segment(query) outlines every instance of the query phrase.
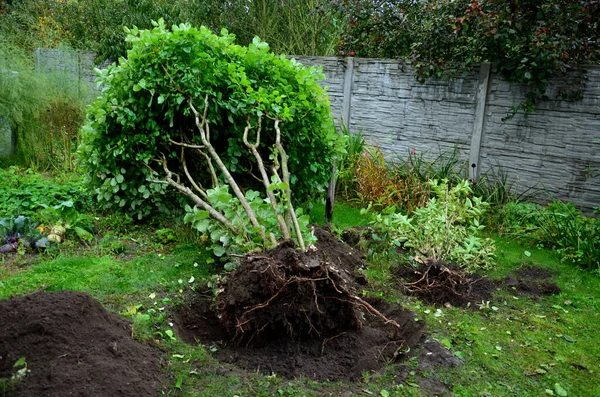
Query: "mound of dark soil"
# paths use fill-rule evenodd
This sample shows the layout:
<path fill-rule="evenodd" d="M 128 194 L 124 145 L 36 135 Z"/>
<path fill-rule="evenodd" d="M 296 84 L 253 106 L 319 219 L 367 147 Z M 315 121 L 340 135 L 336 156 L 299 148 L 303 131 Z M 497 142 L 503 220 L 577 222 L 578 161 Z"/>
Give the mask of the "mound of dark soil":
<path fill-rule="evenodd" d="M 414 320 L 414 315 L 397 307 L 391 307 L 376 301 L 366 301 L 357 295 L 356 270 L 364 265 L 361 255 L 324 230 L 318 228 L 315 233 L 319 239 L 316 249 L 302 252 L 285 243 L 267 252 L 246 256 L 224 284 L 213 312 L 209 300 L 199 294 L 181 308 L 175 317 L 185 340 L 219 345 L 216 355 L 219 359 L 252 371 L 274 372 L 289 377 L 304 375 L 316 379 L 353 379 L 360 376 L 361 372 L 379 368 L 386 362 L 395 361 L 402 353 L 411 349 L 419 342 L 423 333 L 422 325 Z"/>
<path fill-rule="evenodd" d="M 215 357 L 223 362 L 234 364 L 239 367 L 253 372 L 257 371 L 268 374 L 274 373 L 289 378 L 304 376 L 317 380 L 357 380 L 363 372 L 381 369 L 384 364 L 404 358 L 404 353 L 415 349 L 423 339 L 424 329 L 423 323 L 414 321 L 414 314 L 396 305 L 392 306 L 379 302 L 371 301 L 372 305 L 383 314 L 400 325 L 400 331 L 365 310 L 361 329 L 351 329 L 326 338 L 307 338 L 296 340 L 274 335 L 272 340 L 263 340 L 261 344 L 253 344 L 240 346 L 229 342 L 228 332 L 222 327 L 214 311 L 210 310 L 210 295 L 197 294 L 185 304 L 179 307 L 175 317 L 180 336 L 188 343 L 200 343 L 217 347 Z"/>
<path fill-rule="evenodd" d="M 0 377 L 9 377 L 14 371 L 13 365 L 21 357 L 25 357 L 29 371 L 25 379 L 17 385 L 14 396 L 103 396 L 157 396 L 161 391 L 160 354 L 155 348 L 136 342 L 131 335 L 131 326 L 129 322 L 106 310 L 96 301 L 85 293 L 65 291 L 47 293 L 40 292 L 17 298 L 0 301 Z"/>

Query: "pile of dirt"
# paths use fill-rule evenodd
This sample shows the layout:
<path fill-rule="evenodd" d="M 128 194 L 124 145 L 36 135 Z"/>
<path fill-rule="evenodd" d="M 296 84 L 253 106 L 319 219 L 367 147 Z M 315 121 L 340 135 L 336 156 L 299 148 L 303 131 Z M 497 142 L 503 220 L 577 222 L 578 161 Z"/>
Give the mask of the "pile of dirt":
<path fill-rule="evenodd" d="M 14 371 L 13 366 L 21 357 L 25 358 L 29 374 L 17 385 L 13 396 L 157 396 L 161 391 L 160 353 L 157 349 L 137 342 L 131 337 L 131 324 L 117 315 L 107 311 L 95 300 L 85 293 L 65 291 L 47 293 L 39 292 L 22 297 L 0 301 L 0 378 L 9 378 Z"/>
<path fill-rule="evenodd" d="M 213 355 L 220 361 L 233 364 L 248 371 L 269 374 L 273 373 L 289 378 L 304 376 L 316 380 L 358 380 L 364 371 L 375 371 L 381 369 L 385 364 L 406 358 L 405 353 L 412 351 L 423 341 L 424 329 L 422 322 L 414 321 L 415 314 L 396 305 L 389 305 L 371 300 L 372 305 L 385 316 L 399 324 L 400 331 L 365 310 L 362 327 L 345 331 L 327 338 L 315 338 L 294 339 L 281 335 L 271 335 L 273 339 L 263 339 L 260 344 L 239 345 L 230 341 L 231 337 L 223 327 L 214 311 L 210 309 L 210 294 L 197 294 L 178 309 L 175 318 L 179 336 L 185 341 L 192 344 L 199 343 L 217 348 Z"/>
<path fill-rule="evenodd" d="M 357 296 L 351 274 L 355 265 L 344 260 L 348 256 L 348 249 L 325 251 L 320 247 L 306 253 L 295 249 L 291 242 L 283 243 L 271 250 L 257 255 L 247 255 L 222 286 L 223 292 L 218 295 L 217 306 L 218 316 L 222 325 L 233 341 L 240 345 L 249 343 L 262 344 L 275 338 L 304 339 L 326 339 L 343 332 L 360 328 L 361 324 L 356 307 L 358 303 L 363 304 Z M 330 240 L 327 247 L 332 247 Z"/>
<path fill-rule="evenodd" d="M 267 252 L 244 257 L 236 270 L 223 285 L 214 309 L 209 295 L 196 294 L 185 304 L 180 307 L 176 315 L 176 323 L 184 340 L 217 346 L 216 357 L 222 361 L 233 363 L 244 369 L 269 373 L 273 372 L 288 377 L 305 376 L 321 380 L 357 379 L 362 372 L 379 369 L 386 363 L 393 362 L 416 346 L 423 337 L 423 326 L 414 319 L 414 314 L 396 306 L 390 306 L 376 300 L 366 300 L 358 296 L 358 269 L 364 266 L 362 255 L 341 242 L 327 231 L 317 228 L 318 243 L 313 251 L 301 252 L 285 243 Z"/>

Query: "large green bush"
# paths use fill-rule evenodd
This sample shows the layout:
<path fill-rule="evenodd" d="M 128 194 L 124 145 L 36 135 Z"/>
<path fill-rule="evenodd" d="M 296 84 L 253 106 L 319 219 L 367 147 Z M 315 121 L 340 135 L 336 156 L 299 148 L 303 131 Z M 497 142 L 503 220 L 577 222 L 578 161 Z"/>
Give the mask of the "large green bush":
<path fill-rule="evenodd" d="M 190 102 L 202 113 L 207 98 L 207 117 L 210 122 L 210 138 L 213 145 L 242 188 L 262 191 L 262 184 L 256 179 L 257 168 L 241 138 L 248 122 L 254 130 L 262 120 L 261 144 L 258 148 L 264 160 L 270 159 L 275 135 L 272 119 L 281 120 L 281 139 L 289 158 L 292 188 L 295 202 L 304 202 L 324 191 L 339 138 L 334 128 L 327 97 L 317 81 L 323 76 L 313 67 L 309 68 L 270 52 L 267 44 L 256 39 L 247 48 L 234 44 L 234 37 L 225 32 L 219 37 L 204 27 L 197 29 L 186 25 L 174 26 L 170 31 L 161 20 L 153 30 L 130 30 L 127 40 L 132 46 L 127 58 L 101 72 L 99 81 L 103 86 L 103 93 L 88 110 L 87 123 L 82 130 L 81 163 L 100 202 L 106 207 L 116 206 L 136 212 L 140 217 L 152 210 L 148 198 L 160 205 L 165 202 L 161 195 L 165 185 L 150 183 L 148 166 L 163 170 L 153 160 L 165 156 L 172 171 L 185 178 L 181 163 L 182 148 L 172 141 L 199 144 L 198 132 L 190 106 Z M 206 159 L 198 154 L 186 160 L 189 173 L 204 187 L 212 184 Z"/>

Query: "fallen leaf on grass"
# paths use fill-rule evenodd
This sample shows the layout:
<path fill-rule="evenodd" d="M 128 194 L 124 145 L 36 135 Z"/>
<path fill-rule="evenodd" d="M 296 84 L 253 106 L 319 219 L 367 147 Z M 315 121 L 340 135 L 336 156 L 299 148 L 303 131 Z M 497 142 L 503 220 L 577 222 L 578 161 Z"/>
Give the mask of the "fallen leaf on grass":
<path fill-rule="evenodd" d="M 568 394 L 566 390 L 558 383 L 555 383 L 554 386 L 554 390 L 558 396 L 564 397 L 568 396 Z"/>

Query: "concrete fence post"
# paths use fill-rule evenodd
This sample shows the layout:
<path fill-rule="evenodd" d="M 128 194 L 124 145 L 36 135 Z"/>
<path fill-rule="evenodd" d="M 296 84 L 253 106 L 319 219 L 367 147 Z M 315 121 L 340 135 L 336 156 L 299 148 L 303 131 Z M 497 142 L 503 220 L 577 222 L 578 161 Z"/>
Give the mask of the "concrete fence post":
<path fill-rule="evenodd" d="M 352 86 L 354 69 L 354 58 L 350 57 L 351 58 L 345 58 L 345 66 L 343 94 L 342 110 L 341 115 L 340 126 L 345 125 L 348 131 L 350 131 L 351 115 Z M 333 216 L 335 196 L 337 165 L 335 162 L 332 166 L 332 176 L 329 182 L 326 198 L 325 216 L 327 225 L 329 225 Z"/>
<path fill-rule="evenodd" d="M 345 65 L 346 67 L 344 77 L 343 97 L 341 117 L 341 121 L 347 128 L 350 132 L 351 116 L 351 109 L 352 95 L 354 72 L 354 58 L 348 56 L 345 60 Z"/>
<path fill-rule="evenodd" d="M 476 104 L 469 156 L 469 178 L 471 182 L 476 182 L 480 172 L 480 151 L 483 134 L 486 105 L 491 65 L 490 63 L 481 63 L 478 83 L 478 87 L 476 93 Z"/>

